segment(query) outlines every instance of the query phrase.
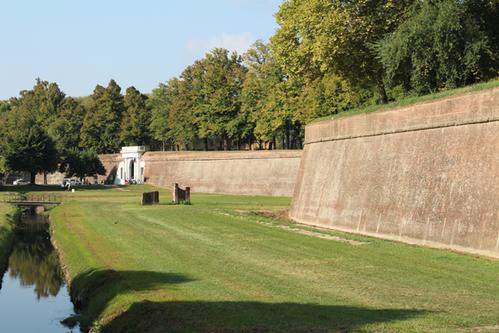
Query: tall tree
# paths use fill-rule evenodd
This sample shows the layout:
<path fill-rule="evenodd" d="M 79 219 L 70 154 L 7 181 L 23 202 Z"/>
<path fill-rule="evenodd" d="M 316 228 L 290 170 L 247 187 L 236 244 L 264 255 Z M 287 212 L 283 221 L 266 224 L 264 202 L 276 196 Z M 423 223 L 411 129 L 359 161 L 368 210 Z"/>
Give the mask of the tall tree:
<path fill-rule="evenodd" d="M 36 124 L 40 126 L 46 131 L 58 115 L 59 109 L 65 98 L 65 94 L 61 91 L 56 83 L 50 83 L 37 78 L 34 89 L 21 91 L 19 97 L 11 98 L 9 102 L 13 121 L 19 125 L 23 124 L 27 126 L 31 124 Z"/>
<path fill-rule="evenodd" d="M 221 138 L 224 144 L 224 149 L 230 149 L 230 143 L 231 139 L 238 139 L 242 136 L 240 130 L 241 124 L 238 115 L 241 106 L 240 97 L 241 92 L 246 70 L 242 63 L 241 57 L 235 53 L 229 54 L 229 50 L 218 48 L 207 54 L 203 60 L 198 62 L 190 68 L 190 73 L 183 73 L 183 78 L 188 81 L 191 79 L 195 96 L 194 105 L 194 117 L 198 130 L 198 136 L 201 138 L 207 138 L 211 136 L 217 136 Z"/>
<path fill-rule="evenodd" d="M 12 170 L 30 172 L 31 176 L 30 183 L 35 184 L 36 174 L 42 172 L 52 172 L 56 170 L 58 161 L 57 151 L 54 143 L 45 131 L 39 125 L 35 124 L 28 127 L 11 128 L 4 137 L 2 148 L 7 167 Z"/>
<path fill-rule="evenodd" d="M 195 97 L 192 83 L 193 81 L 190 72 L 193 66 L 189 66 L 183 73 L 181 79 L 174 78 L 170 80 L 165 84 L 161 84 L 158 88 L 153 91 L 149 100 L 152 111 L 152 118 L 150 128 L 155 139 L 161 141 L 164 150 L 168 146 L 175 150 L 186 149 L 190 148 L 196 135 L 196 129 L 194 121 L 193 108 Z"/>
<path fill-rule="evenodd" d="M 387 82 L 392 86 L 402 84 L 406 91 L 412 91 L 418 94 L 424 94 L 436 91 L 443 88 L 453 88 L 496 76 L 499 68 L 492 41 L 497 36 L 488 36 L 485 28 L 479 28 L 488 25 L 474 17 L 467 1 L 442 0 L 437 2 L 426 1 L 415 6 L 409 18 L 397 28 L 395 32 L 389 35 L 379 43 L 377 47 L 379 58 L 386 69 Z M 480 1 L 470 2 L 475 4 Z M 497 17 L 493 20 L 497 23 Z"/>
<path fill-rule="evenodd" d="M 128 87 L 124 99 L 124 105 L 126 110 L 122 117 L 121 128 L 121 141 L 126 145 L 149 145 L 151 140 L 149 129 L 151 119 L 150 118 L 151 114 L 146 104 L 147 100 L 147 96 L 141 93 L 135 87 Z"/>
<path fill-rule="evenodd" d="M 275 60 L 269 46 L 258 40 L 243 56 L 248 69 L 242 92 L 242 115 L 250 114 L 246 121 L 248 127 L 252 126 L 253 134 L 263 148 L 262 142 L 270 149 L 277 148 L 276 140 L 282 142 L 281 148 L 290 148 L 295 146 L 297 137 L 301 124 L 295 120 L 294 114 L 299 112 L 296 108 L 296 96 L 300 87 L 299 80 L 290 80 L 281 67 Z"/>
<path fill-rule="evenodd" d="M 124 102 L 121 93 L 121 89 L 114 80 L 111 80 L 106 88 L 99 85 L 96 87 L 92 95 L 93 103 L 90 109 L 86 113 L 81 132 L 81 146 L 86 149 L 91 149 L 99 153 L 114 153 L 119 150 L 121 145 L 120 132 L 122 115 L 124 112 Z"/>
<path fill-rule="evenodd" d="M 152 139 L 161 143 L 161 149 L 164 151 L 170 139 L 168 118 L 169 112 L 168 84 L 161 83 L 157 88 L 152 91 L 147 101 L 147 105 L 151 112 L 151 117 L 149 129 Z"/>
<path fill-rule="evenodd" d="M 64 152 L 70 149 L 79 147 L 80 139 L 80 133 L 85 115 L 85 110 L 76 99 L 70 97 L 66 97 L 59 109 L 57 117 L 54 120 L 50 125 L 48 131 L 51 136 L 55 141 L 56 147 L 63 156 Z"/>
<path fill-rule="evenodd" d="M 372 48 L 372 44 L 384 37 L 385 34 L 394 30 L 402 20 L 405 12 L 415 0 L 361 0 L 357 1 L 345 0 L 312 0 L 308 1 L 294 0 L 285 0 L 276 16 L 279 27 L 276 33 L 271 40 L 271 45 L 277 61 L 289 75 L 305 78 L 312 81 L 326 74 L 336 74 L 348 80 L 353 84 L 374 85 L 378 87 L 381 102 L 387 102 L 387 97 L 383 82 L 383 69 Z"/>

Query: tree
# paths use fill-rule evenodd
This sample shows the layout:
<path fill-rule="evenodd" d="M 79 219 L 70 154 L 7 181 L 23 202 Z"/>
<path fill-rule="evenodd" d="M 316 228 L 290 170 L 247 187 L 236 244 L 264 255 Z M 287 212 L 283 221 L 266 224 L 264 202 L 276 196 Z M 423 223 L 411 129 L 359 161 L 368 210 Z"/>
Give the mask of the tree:
<path fill-rule="evenodd" d="M 413 91 L 418 94 L 424 94 L 443 89 L 454 88 L 497 76 L 498 67 L 490 40 L 497 36 L 487 36 L 486 31 L 480 29 L 480 21 L 473 15 L 468 6 L 472 2 L 447 0 L 433 2 L 426 1 L 415 6 L 409 18 L 397 28 L 395 32 L 389 35 L 377 44 L 377 50 L 380 61 L 386 69 L 387 82 L 392 86 L 400 84 L 408 91 Z"/>
<path fill-rule="evenodd" d="M 124 99 L 124 105 L 126 110 L 123 116 L 121 124 L 121 141 L 127 145 L 149 145 L 151 138 L 149 131 L 150 121 L 150 111 L 146 104 L 147 100 L 147 96 L 141 93 L 135 87 L 128 87 Z"/>
<path fill-rule="evenodd" d="M 61 91 L 56 83 L 50 83 L 37 78 L 34 88 L 30 90 L 25 90 L 20 92 L 20 96 L 16 98 L 12 98 L 9 102 L 11 111 L 20 122 L 37 124 L 47 131 L 49 127 L 57 117 L 59 109 L 66 95 Z"/>
<path fill-rule="evenodd" d="M 169 132 L 168 115 L 169 113 L 168 84 L 161 83 L 158 88 L 154 89 L 147 100 L 147 105 L 151 112 L 151 118 L 149 126 L 149 129 L 152 139 L 160 142 L 163 151 L 165 151 L 167 143 L 171 138 Z"/>
<path fill-rule="evenodd" d="M 326 116 L 333 115 L 340 113 L 361 105 L 364 101 L 363 97 L 348 82 L 340 77 L 333 75 L 327 75 L 322 78 L 317 79 L 303 86 L 297 99 L 298 108 L 300 111 L 295 114 L 295 119 L 304 124 L 308 124 L 315 119 Z"/>
<path fill-rule="evenodd" d="M 381 103 L 388 102 L 383 82 L 383 70 L 381 64 L 374 55 L 372 44 L 383 38 L 385 34 L 394 30 L 402 20 L 406 11 L 415 0 L 361 0 L 357 1 L 345 0 L 312 0 L 308 1 L 292 0 L 287 0 L 281 6 L 276 16 L 279 27 L 276 33 L 271 39 L 271 46 L 276 60 L 291 77 L 298 77 L 313 81 L 327 74 L 333 74 L 345 78 L 353 85 L 366 85 L 378 87 Z"/>
<path fill-rule="evenodd" d="M 68 149 L 80 147 L 80 133 L 85 115 L 85 110 L 76 99 L 70 97 L 66 97 L 60 107 L 57 116 L 49 127 L 48 132 L 55 142 L 57 150 L 58 150 L 62 156 Z"/>
<path fill-rule="evenodd" d="M 283 141 L 282 148 L 291 148 L 291 132 L 301 125 L 293 123 L 293 114 L 295 110 L 294 96 L 296 81 L 292 82 L 284 73 L 281 67 L 276 62 L 269 47 L 260 41 L 257 41 L 247 52 L 244 56 L 245 63 L 248 67 L 248 72 L 246 76 L 242 92 L 242 101 L 241 114 L 247 118 L 245 120 L 247 128 L 252 128 L 252 133 L 257 140 L 267 143 L 270 149 L 276 148 L 276 139 L 279 135 Z"/>
<path fill-rule="evenodd" d="M 105 175 L 106 171 L 99 158 L 95 151 L 91 150 L 85 150 L 81 151 L 76 148 L 73 148 L 68 150 L 65 157 L 59 166 L 59 171 L 65 173 L 67 177 L 77 177 L 81 179 L 88 177 L 94 177 L 98 175 Z"/>
<path fill-rule="evenodd" d="M 56 170 L 58 161 L 58 157 L 55 145 L 51 138 L 48 135 L 40 126 L 36 124 L 32 126 L 26 127 L 11 128 L 5 135 L 2 149 L 7 167 L 12 170 L 30 172 L 31 176 L 30 180 L 33 185 L 35 182 L 36 174 L 42 172 L 52 172 Z"/>
<path fill-rule="evenodd" d="M 184 79 L 172 79 L 168 81 L 166 93 L 168 102 L 167 107 L 167 125 L 168 129 L 167 136 L 168 140 L 174 144 L 174 149 L 179 150 L 182 146 L 186 150 L 193 141 L 197 133 L 196 125 L 194 120 L 193 97 L 192 81 L 186 78 Z"/>
<path fill-rule="evenodd" d="M 10 109 L 10 105 L 8 101 L 0 101 L 0 115 L 7 113 Z"/>
<path fill-rule="evenodd" d="M 182 74 L 182 78 L 192 84 L 194 96 L 194 117 L 198 132 L 198 137 L 202 139 L 215 136 L 222 138 L 224 150 L 230 149 L 230 139 L 239 139 L 242 137 L 240 129 L 241 124 L 238 115 L 241 106 L 240 97 L 246 71 L 245 67 L 242 64 L 242 59 L 235 52 L 231 54 L 225 49 L 217 48 L 206 55 L 204 59 L 195 63 L 188 71 Z"/>
<path fill-rule="evenodd" d="M 92 95 L 93 103 L 90 109 L 86 113 L 81 131 L 81 147 L 87 149 L 91 149 L 99 153 L 113 153 L 119 150 L 121 145 L 120 132 L 122 114 L 124 113 L 124 102 L 121 93 L 121 89 L 114 80 L 111 80 L 106 88 L 97 85 Z"/>

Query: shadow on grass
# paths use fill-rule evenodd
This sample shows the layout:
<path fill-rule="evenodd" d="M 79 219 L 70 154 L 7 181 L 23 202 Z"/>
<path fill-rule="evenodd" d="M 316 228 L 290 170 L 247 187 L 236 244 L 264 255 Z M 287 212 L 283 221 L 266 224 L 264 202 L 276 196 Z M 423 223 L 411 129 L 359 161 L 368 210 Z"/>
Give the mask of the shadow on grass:
<path fill-rule="evenodd" d="M 192 281 L 192 279 L 187 276 L 179 274 L 144 271 L 119 271 L 100 269 L 93 269 L 84 272 L 76 276 L 71 282 L 70 289 L 71 299 L 79 315 L 73 318 L 68 318 L 62 322 L 70 327 L 78 321 L 83 330 L 89 327 L 101 314 L 112 299 L 118 295 L 136 292 L 170 289 L 172 285 Z"/>
<path fill-rule="evenodd" d="M 157 303 L 145 301 L 132 305 L 128 311 L 120 315 L 102 329 L 102 332 L 207 332 L 350 332 L 358 330 L 364 326 L 370 324 L 404 320 L 424 313 L 425 311 L 400 309 L 370 309 L 358 307 L 327 305 L 287 303 L 239 302 L 185 302 L 177 301 Z"/>
<path fill-rule="evenodd" d="M 161 302 L 139 301 L 132 304 L 128 310 L 120 314 L 100 329 L 105 332 L 245 332 L 349 332 L 357 330 L 369 324 L 398 321 L 425 314 L 427 311 L 402 309 L 373 309 L 349 306 L 288 303 L 274 303 L 247 301 L 175 301 Z M 92 322 L 98 318 L 112 299 L 120 294 L 144 291 L 164 290 L 171 285 L 193 281 L 189 277 L 181 275 L 152 272 L 134 271 L 118 272 L 106 270 L 91 270 L 80 275 L 71 283 L 73 301 L 82 309 L 80 320 L 83 329 L 87 328 Z"/>

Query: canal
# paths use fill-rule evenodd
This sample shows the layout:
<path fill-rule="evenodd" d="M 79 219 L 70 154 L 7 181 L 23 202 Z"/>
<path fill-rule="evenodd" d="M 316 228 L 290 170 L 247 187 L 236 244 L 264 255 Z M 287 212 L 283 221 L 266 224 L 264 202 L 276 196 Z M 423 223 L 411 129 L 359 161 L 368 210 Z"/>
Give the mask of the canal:
<path fill-rule="evenodd" d="M 42 215 L 32 215 L 28 212 L 23 214 L 17 225 L 16 229 L 14 246 L 10 255 L 7 270 L 0 272 L 0 332 L 22 332 L 55 333 L 80 332 L 78 327 L 68 328 L 61 324 L 61 320 L 73 315 L 74 311 L 57 254 L 50 240 L 48 219 Z"/>

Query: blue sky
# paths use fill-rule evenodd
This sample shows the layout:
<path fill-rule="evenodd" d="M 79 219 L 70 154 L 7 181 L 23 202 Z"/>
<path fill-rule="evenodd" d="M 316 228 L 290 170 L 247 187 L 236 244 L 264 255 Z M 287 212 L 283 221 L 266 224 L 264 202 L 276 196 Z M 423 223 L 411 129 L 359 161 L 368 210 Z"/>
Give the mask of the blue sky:
<path fill-rule="evenodd" d="M 214 47 L 224 47 L 242 52 L 257 39 L 268 40 L 277 27 L 273 14 L 277 11 L 282 0 L 142 0 L 138 1 L 118 0 L 0 0 L 0 99 L 18 95 L 19 91 L 33 87 L 36 77 L 57 82 L 67 95 L 78 96 L 90 94 L 97 83 L 104 85 L 113 77 L 123 89 L 132 85 L 144 92 L 149 92 L 160 83 L 180 74 L 185 67 Z"/>

